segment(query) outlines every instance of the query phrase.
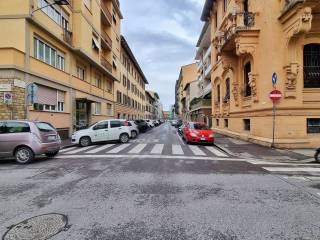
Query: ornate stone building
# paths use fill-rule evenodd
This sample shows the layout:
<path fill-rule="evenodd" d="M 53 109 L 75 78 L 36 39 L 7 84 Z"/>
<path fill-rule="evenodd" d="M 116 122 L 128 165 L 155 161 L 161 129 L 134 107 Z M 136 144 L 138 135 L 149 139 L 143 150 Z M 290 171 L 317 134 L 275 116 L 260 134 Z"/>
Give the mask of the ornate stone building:
<path fill-rule="evenodd" d="M 302 147 L 318 147 L 320 142 L 320 2 L 316 0 L 206 0 L 202 15 L 201 20 L 211 23 L 211 56 L 213 69 L 211 77 L 212 83 L 212 103 L 213 125 L 214 131 L 266 145 L 271 145 L 273 141 L 273 105 L 268 94 L 275 88 L 283 92 L 283 97 L 276 105 L 275 130 L 274 142 L 277 147 L 297 148 Z M 275 85 L 271 84 L 273 72 L 278 74 L 278 81 Z"/>

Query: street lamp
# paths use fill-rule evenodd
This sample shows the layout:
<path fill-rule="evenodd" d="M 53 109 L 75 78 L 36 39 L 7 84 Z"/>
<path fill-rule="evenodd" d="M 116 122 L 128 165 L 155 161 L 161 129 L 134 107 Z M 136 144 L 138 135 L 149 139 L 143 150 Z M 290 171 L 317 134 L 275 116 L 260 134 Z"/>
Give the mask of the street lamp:
<path fill-rule="evenodd" d="M 54 0 L 53 3 L 47 5 L 40 8 L 38 8 L 32 11 L 31 14 L 31 15 L 35 12 L 47 7 L 55 5 L 60 5 L 58 6 L 66 5 L 70 5 L 70 0 Z"/>

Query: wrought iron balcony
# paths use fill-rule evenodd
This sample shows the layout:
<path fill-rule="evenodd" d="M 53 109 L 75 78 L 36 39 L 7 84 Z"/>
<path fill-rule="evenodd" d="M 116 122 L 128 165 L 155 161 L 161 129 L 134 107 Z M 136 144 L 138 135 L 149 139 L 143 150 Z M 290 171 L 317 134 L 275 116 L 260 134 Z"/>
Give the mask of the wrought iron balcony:
<path fill-rule="evenodd" d="M 190 110 L 192 111 L 204 108 L 211 108 L 212 100 L 210 99 L 200 99 L 200 100 L 192 104 L 190 102 Z"/>
<path fill-rule="evenodd" d="M 307 88 L 320 88 L 320 66 L 304 66 L 303 70 L 304 74 L 304 87 Z"/>

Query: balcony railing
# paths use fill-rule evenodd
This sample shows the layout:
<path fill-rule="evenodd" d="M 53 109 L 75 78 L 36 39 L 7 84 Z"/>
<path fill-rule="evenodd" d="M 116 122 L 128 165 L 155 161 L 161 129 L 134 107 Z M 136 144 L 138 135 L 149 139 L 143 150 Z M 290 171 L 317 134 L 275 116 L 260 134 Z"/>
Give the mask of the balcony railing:
<path fill-rule="evenodd" d="M 203 91 L 203 96 L 204 96 L 212 92 L 212 88 L 211 83 L 211 82 L 208 83 L 207 84 L 204 88 Z"/>
<path fill-rule="evenodd" d="M 203 108 L 211 108 L 211 99 L 202 99 L 197 102 L 191 105 L 190 106 L 191 111 L 196 110 Z"/>
<path fill-rule="evenodd" d="M 282 11 L 282 13 L 286 12 L 296 5 L 296 4 L 304 2 L 306 0 L 285 0 L 284 5 Z"/>
<path fill-rule="evenodd" d="M 71 32 L 66 29 L 64 29 L 63 32 L 63 40 L 69 44 L 70 45 L 72 45 L 72 32 Z"/>
<path fill-rule="evenodd" d="M 107 20 L 110 25 L 112 24 L 112 16 L 109 10 L 103 1 L 101 1 L 101 8 L 103 13 Z"/>
<path fill-rule="evenodd" d="M 102 41 L 103 39 L 104 41 L 111 50 L 112 48 L 112 41 L 110 37 L 108 35 L 104 30 L 101 30 Z"/>
<path fill-rule="evenodd" d="M 303 70 L 304 74 L 304 87 L 307 88 L 320 88 L 320 66 L 313 66 L 307 67 L 309 66 L 304 66 Z"/>
<path fill-rule="evenodd" d="M 101 55 L 101 60 L 100 58 L 101 62 L 101 65 L 106 68 L 109 72 L 112 72 L 112 64 L 103 57 Z"/>

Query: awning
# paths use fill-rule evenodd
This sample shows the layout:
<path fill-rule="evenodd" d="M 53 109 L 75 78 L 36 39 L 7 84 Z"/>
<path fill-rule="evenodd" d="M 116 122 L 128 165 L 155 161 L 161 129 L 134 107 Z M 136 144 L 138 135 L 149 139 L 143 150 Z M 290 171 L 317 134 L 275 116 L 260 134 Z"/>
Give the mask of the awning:
<path fill-rule="evenodd" d="M 96 103 L 97 101 L 92 98 L 88 97 L 83 97 L 81 98 L 76 98 L 76 101 L 81 102 L 92 103 Z"/>
<path fill-rule="evenodd" d="M 101 49 L 99 41 L 95 38 L 93 36 L 92 41 L 92 47 L 97 49 L 100 50 Z"/>

